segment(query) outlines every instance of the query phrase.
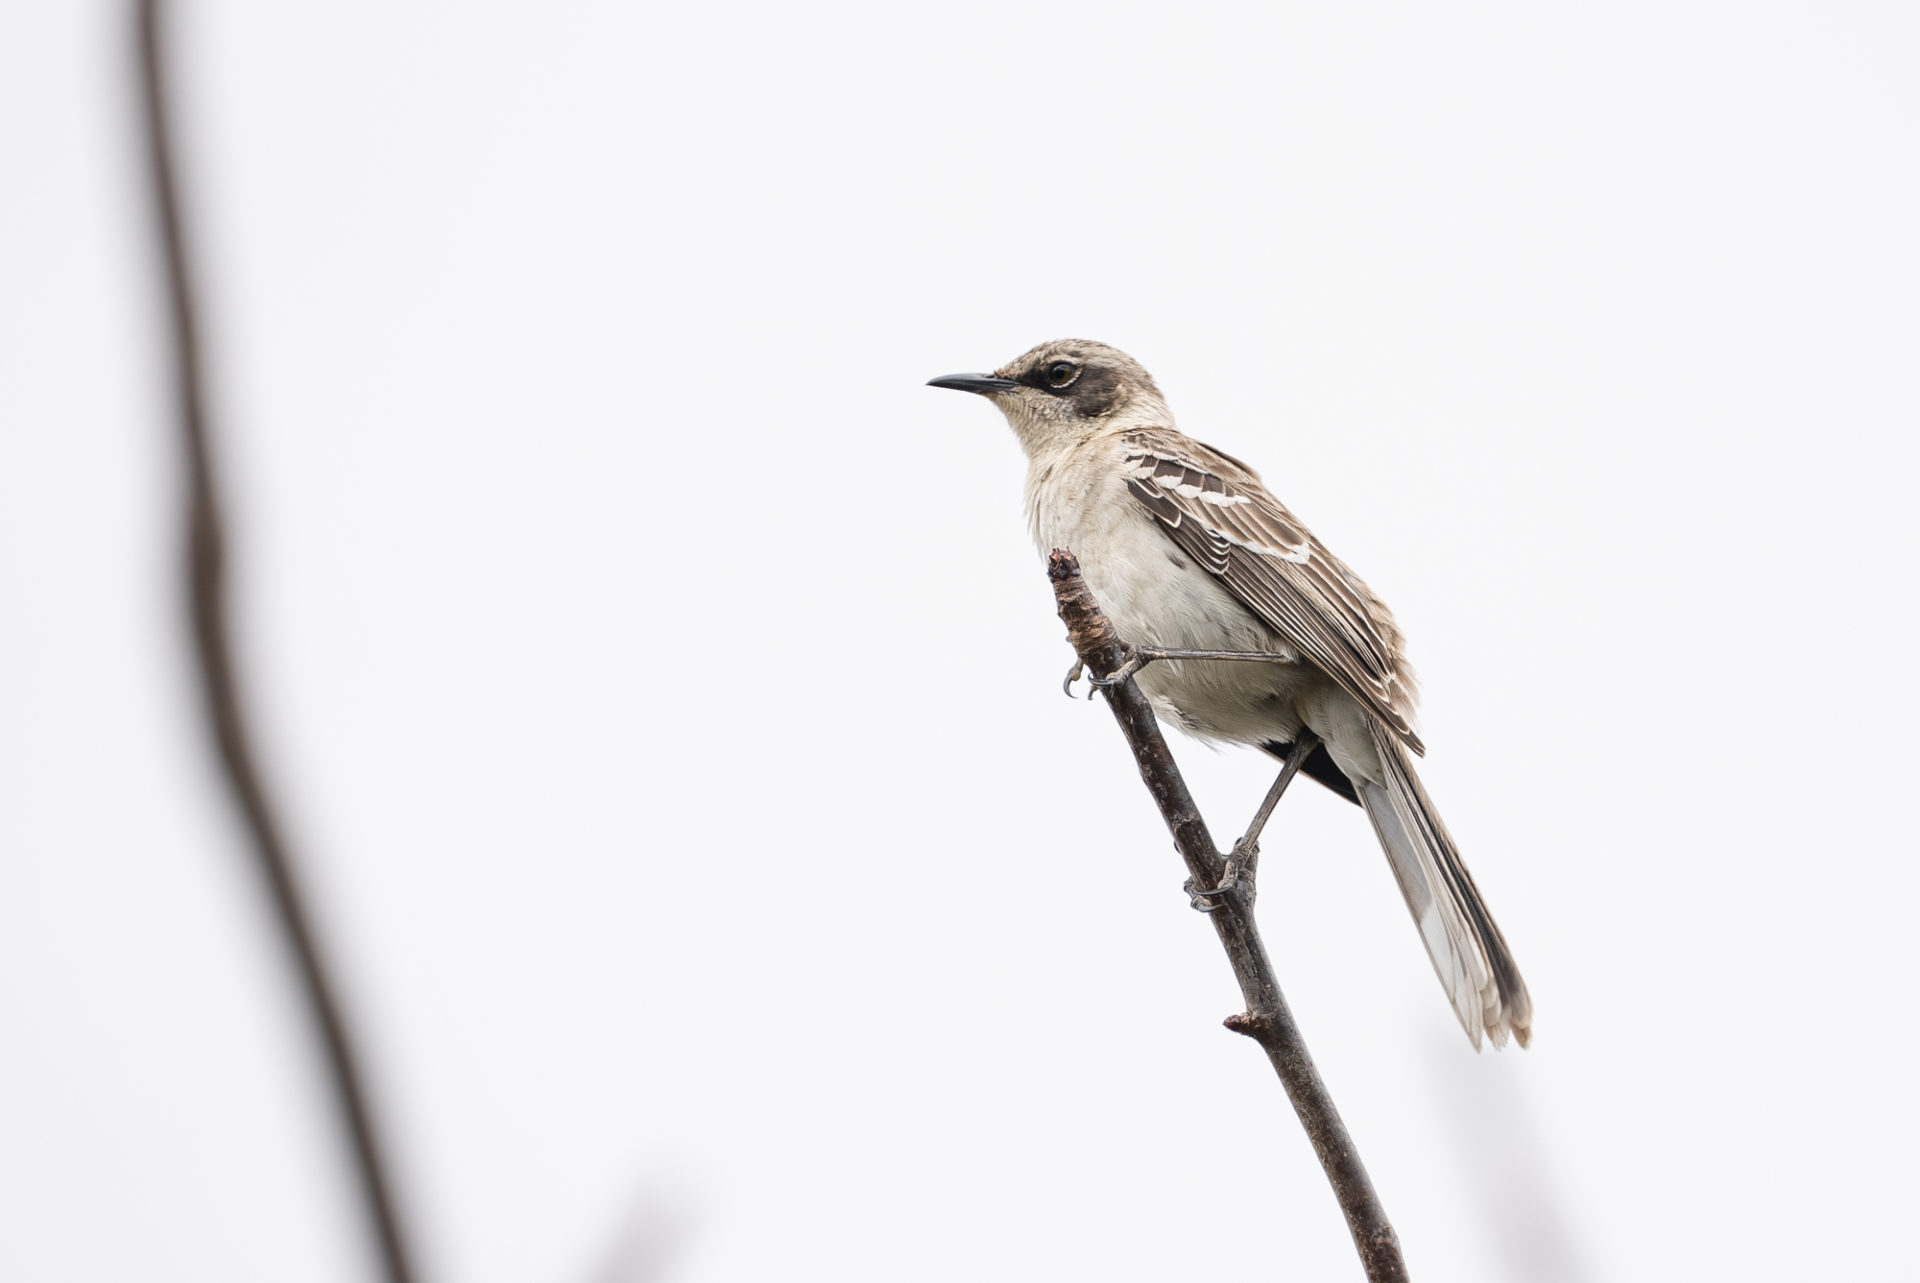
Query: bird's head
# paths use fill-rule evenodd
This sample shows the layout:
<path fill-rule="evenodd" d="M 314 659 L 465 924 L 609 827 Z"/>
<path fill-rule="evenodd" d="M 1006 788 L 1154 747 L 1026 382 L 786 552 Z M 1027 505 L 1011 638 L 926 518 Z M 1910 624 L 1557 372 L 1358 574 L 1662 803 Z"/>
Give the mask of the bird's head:
<path fill-rule="evenodd" d="M 1044 445 L 1081 440 L 1110 428 L 1167 425 L 1172 422 L 1158 388 L 1147 371 L 1127 355 L 1102 343 L 1068 339 L 1040 344 L 991 374 L 955 374 L 932 379 L 928 385 L 980 393 L 999 406 L 1030 453 Z"/>

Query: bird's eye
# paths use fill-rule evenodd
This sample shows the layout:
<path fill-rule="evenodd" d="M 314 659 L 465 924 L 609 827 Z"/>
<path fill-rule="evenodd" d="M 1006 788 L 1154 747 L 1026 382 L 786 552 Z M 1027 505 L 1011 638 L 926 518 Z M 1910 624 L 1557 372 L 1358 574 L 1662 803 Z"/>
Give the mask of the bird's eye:
<path fill-rule="evenodd" d="M 1069 361 L 1058 361 L 1047 367 L 1046 376 L 1049 386 L 1055 389 L 1064 389 L 1073 383 L 1080 374 L 1080 367 Z"/>

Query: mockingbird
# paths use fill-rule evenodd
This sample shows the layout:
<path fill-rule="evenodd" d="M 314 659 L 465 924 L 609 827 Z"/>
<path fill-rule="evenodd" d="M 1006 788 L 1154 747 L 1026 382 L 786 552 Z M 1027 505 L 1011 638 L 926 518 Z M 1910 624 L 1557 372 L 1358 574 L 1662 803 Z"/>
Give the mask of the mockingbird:
<path fill-rule="evenodd" d="M 1281 758 L 1319 739 L 1303 759 L 1302 772 L 1366 809 L 1441 981 L 1476 1049 L 1483 1030 L 1497 1044 L 1529 1041 L 1532 1005 L 1512 956 L 1411 763 L 1424 749 L 1414 727 L 1416 689 L 1399 630 L 1386 606 L 1269 493 L 1252 468 L 1181 433 L 1149 373 L 1127 355 L 1097 342 L 1064 340 L 1039 345 L 994 373 L 933 378 L 930 385 L 982 394 L 1003 411 L 1029 458 L 1025 505 L 1040 552 L 1063 547 L 1078 555 L 1086 580 L 1123 638 L 1156 648 L 1266 653 L 1273 663 L 1171 658 L 1139 670 L 1136 680 L 1161 717 L 1202 740 L 1253 745 Z"/>

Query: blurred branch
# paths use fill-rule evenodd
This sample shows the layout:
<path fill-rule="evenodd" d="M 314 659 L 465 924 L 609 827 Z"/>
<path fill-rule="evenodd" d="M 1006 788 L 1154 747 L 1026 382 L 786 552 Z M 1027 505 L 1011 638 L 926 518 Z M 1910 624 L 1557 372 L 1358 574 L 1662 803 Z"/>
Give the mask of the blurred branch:
<path fill-rule="evenodd" d="M 1369 1281 L 1405 1281 L 1408 1277 L 1397 1239 L 1360 1158 L 1286 1005 L 1251 913 L 1251 895 L 1244 892 L 1216 894 L 1209 916 L 1229 957 L 1247 1009 L 1226 1019 L 1226 1028 L 1251 1038 L 1265 1050 L 1334 1189 Z M 1144 779 L 1191 873 L 1190 888 L 1199 891 L 1222 885 L 1228 862 L 1218 851 L 1161 734 L 1148 701 L 1130 676 L 1103 689 Z M 1048 563 L 1060 615 L 1081 663 L 1093 674 L 1115 673 L 1131 657 L 1130 649 L 1098 606 L 1071 552 L 1055 549 Z M 1272 801 L 1284 785 L 1285 775 L 1268 798 Z"/>
<path fill-rule="evenodd" d="M 226 541 L 209 434 L 197 315 L 172 148 L 163 50 L 164 18 L 161 0 L 137 0 L 137 66 L 153 214 L 164 259 L 167 313 L 178 426 L 186 463 L 188 584 L 191 619 L 206 710 L 232 795 L 242 815 L 297 970 L 321 1042 L 335 1098 L 350 1141 L 359 1187 L 375 1229 L 388 1280 L 409 1283 L 413 1274 L 371 1117 L 356 1053 L 306 909 L 281 830 L 252 753 L 234 671 L 224 588 Z"/>

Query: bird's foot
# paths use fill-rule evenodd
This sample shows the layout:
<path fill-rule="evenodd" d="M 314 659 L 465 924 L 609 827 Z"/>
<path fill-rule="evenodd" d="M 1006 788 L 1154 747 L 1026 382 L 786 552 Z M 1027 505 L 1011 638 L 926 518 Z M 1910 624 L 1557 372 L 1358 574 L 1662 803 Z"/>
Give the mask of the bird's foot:
<path fill-rule="evenodd" d="M 1118 685 L 1137 672 L 1158 655 L 1135 648 L 1131 650 L 1126 660 L 1117 669 L 1103 677 L 1088 676 L 1089 683 L 1096 688 L 1106 688 Z"/>
<path fill-rule="evenodd" d="M 1083 663 L 1077 661 L 1067 673 L 1063 679 L 1062 686 L 1063 693 L 1070 699 L 1074 698 L 1073 684 L 1084 675 L 1085 667 Z M 1091 699 L 1093 693 L 1090 689 L 1088 698 Z"/>
<path fill-rule="evenodd" d="M 1228 858 L 1220 883 L 1212 888 L 1199 888 L 1190 878 L 1182 888 L 1189 895 L 1191 908 L 1203 913 L 1217 912 L 1227 900 L 1238 900 L 1243 907 L 1251 908 L 1255 895 L 1255 887 L 1252 866 L 1237 844 L 1234 853 Z"/>

